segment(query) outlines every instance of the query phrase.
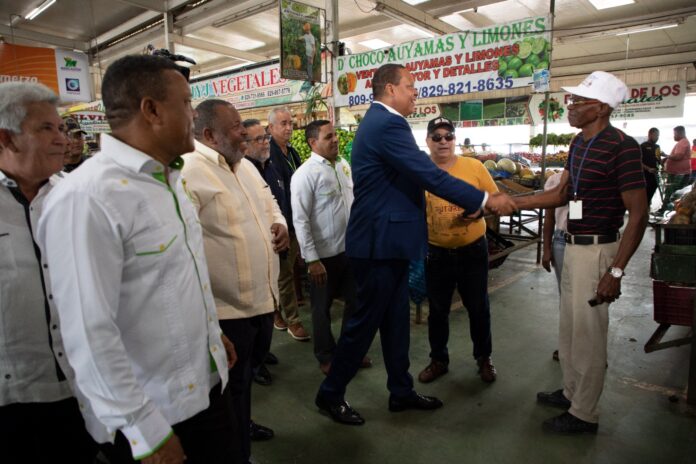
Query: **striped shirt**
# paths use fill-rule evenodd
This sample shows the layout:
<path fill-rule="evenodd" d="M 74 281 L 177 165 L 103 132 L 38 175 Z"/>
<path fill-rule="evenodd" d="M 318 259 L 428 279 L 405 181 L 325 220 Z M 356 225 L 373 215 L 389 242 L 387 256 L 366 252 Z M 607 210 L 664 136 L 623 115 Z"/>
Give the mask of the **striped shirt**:
<path fill-rule="evenodd" d="M 592 140 L 585 141 L 581 133 L 571 141 L 570 154 L 566 167 L 570 174 L 569 200 L 573 200 L 575 196 L 574 182 L 577 186 L 577 200 L 582 200 L 582 219 L 568 221 L 568 231 L 572 234 L 614 234 L 621 228 L 626 209 L 621 196 L 622 192 L 634 189 L 645 189 L 645 183 L 641 162 L 641 152 L 636 141 L 621 131 L 609 125 Z"/>

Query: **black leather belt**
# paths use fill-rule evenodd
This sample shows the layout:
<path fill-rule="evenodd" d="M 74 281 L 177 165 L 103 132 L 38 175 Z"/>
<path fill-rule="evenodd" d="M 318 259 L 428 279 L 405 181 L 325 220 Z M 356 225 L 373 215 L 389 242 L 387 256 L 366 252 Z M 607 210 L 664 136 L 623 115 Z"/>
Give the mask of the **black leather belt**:
<path fill-rule="evenodd" d="M 619 240 L 620 236 L 619 233 L 607 235 L 576 235 L 565 233 L 564 236 L 566 243 L 570 244 L 581 245 L 605 244 L 609 243 L 613 243 Z"/>

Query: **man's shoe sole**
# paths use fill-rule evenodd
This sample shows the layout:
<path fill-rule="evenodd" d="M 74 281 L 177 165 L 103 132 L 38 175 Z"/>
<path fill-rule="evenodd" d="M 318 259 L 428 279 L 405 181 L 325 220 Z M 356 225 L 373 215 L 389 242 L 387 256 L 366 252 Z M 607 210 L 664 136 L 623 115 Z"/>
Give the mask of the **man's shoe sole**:
<path fill-rule="evenodd" d="M 598 428 L 590 429 L 579 430 L 567 431 L 563 431 L 557 430 L 550 425 L 545 422 L 541 424 L 544 432 L 564 435 L 574 435 L 587 434 L 596 435 L 598 432 Z"/>
<path fill-rule="evenodd" d="M 311 336 L 300 337 L 295 335 L 292 331 L 288 330 L 288 334 L 295 340 L 300 341 L 307 341 L 311 340 Z"/>

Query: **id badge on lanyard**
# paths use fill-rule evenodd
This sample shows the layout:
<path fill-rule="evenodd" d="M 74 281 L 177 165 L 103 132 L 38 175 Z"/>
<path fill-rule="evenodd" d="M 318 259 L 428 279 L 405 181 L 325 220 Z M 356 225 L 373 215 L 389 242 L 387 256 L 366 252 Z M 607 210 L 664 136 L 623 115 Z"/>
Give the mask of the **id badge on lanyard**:
<path fill-rule="evenodd" d="M 573 199 L 569 203 L 569 220 L 581 220 L 583 217 L 583 207 L 582 200 L 577 200 L 579 183 L 581 173 L 586 156 L 589 150 L 596 138 L 599 134 L 596 134 L 589 142 L 584 152 L 581 160 L 579 164 L 577 173 L 574 176 L 573 169 L 573 162 L 572 158 L 569 163 L 570 167 L 570 175 L 573 188 Z M 577 150 L 577 144 L 571 152 L 571 157 L 574 158 Z"/>

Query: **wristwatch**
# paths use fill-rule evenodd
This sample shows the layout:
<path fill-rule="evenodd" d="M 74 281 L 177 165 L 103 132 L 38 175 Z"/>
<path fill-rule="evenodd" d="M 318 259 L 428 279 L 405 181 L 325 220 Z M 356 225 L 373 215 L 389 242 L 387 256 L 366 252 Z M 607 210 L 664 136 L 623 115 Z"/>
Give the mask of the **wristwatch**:
<path fill-rule="evenodd" d="M 617 279 L 619 279 L 625 275 L 624 271 L 620 268 L 616 267 L 609 267 L 607 272 L 613 277 Z"/>

